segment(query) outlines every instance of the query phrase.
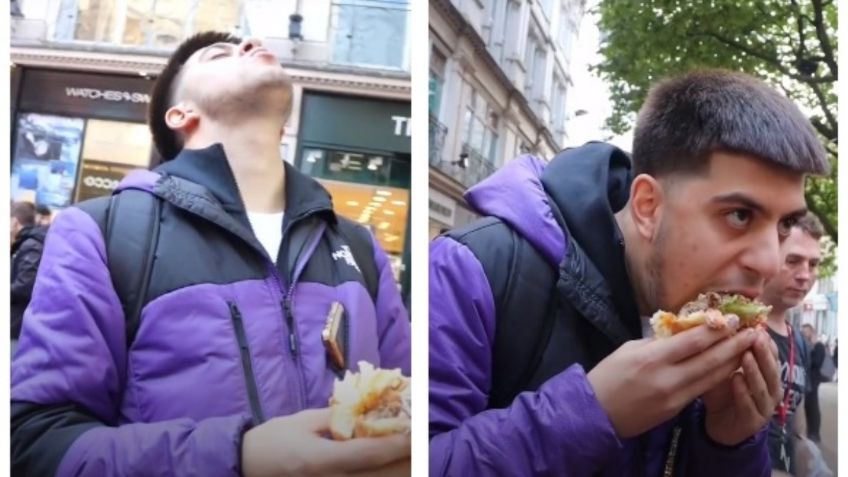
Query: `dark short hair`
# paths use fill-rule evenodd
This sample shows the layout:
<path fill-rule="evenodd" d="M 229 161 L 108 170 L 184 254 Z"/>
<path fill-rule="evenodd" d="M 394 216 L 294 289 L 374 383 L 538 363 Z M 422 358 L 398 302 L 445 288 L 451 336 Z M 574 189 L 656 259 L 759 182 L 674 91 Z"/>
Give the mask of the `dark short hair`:
<path fill-rule="evenodd" d="M 187 39 L 179 45 L 170 58 L 154 84 L 148 110 L 148 124 L 156 147 L 164 161 L 173 159 L 181 150 L 183 146 L 182 141 L 177 132 L 172 130 L 165 122 L 165 113 L 173 104 L 173 96 L 176 89 L 176 84 L 183 65 L 196 51 L 216 43 L 230 43 L 239 44 L 242 39 L 227 33 L 210 31 L 197 34 Z"/>
<path fill-rule="evenodd" d="M 761 81 L 745 74 L 719 69 L 708 69 L 695 71 L 662 81 L 652 87 L 639 113 L 633 139 L 634 174 L 646 173 L 655 176 L 671 173 L 700 173 L 708 167 L 710 156 L 715 152 L 741 153 L 754 156 L 777 166 L 799 173 L 826 174 L 829 170 L 829 164 L 823 147 L 809 121 L 792 102 Z"/>
<path fill-rule="evenodd" d="M 822 224 L 818 217 L 811 212 L 808 211 L 806 214 L 798 219 L 795 226 L 801 229 L 805 233 L 817 240 L 821 238 L 824 234 L 824 229 Z"/>
<path fill-rule="evenodd" d="M 25 226 L 35 224 L 36 207 L 33 203 L 25 201 L 13 202 L 11 209 L 11 217 L 16 218 L 19 223 Z"/>
<path fill-rule="evenodd" d="M 51 209 L 47 206 L 43 204 L 40 204 L 36 206 L 36 214 L 39 215 L 46 216 L 50 216 L 53 214 L 52 213 Z"/>

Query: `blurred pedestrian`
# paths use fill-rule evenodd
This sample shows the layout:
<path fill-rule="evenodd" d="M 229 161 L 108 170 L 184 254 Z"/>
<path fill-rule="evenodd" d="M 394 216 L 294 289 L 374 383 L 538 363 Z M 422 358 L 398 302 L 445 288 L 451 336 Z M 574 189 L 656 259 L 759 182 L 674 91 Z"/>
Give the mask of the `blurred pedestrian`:
<path fill-rule="evenodd" d="M 11 275 L 10 298 L 10 310 L 12 353 L 14 353 L 20 333 L 24 313 L 30 301 L 39 265 L 41 260 L 46 229 L 36 224 L 36 208 L 31 202 L 16 202 L 11 205 L 11 254 L 10 265 Z"/>
<path fill-rule="evenodd" d="M 152 88 L 148 118 L 153 140 L 165 162 L 152 171 L 138 171 L 127 176 L 111 195 L 76 204 L 56 216 L 12 368 L 12 474 L 17 475 L 172 475 L 177 476 L 376 475 L 409 468 L 410 439 L 404 434 L 334 442 L 324 437 L 330 422 L 329 400 L 335 379 L 362 361 L 410 374 L 410 327 L 386 254 L 366 228 L 335 213 L 327 189 L 280 158 L 280 141 L 292 110 L 293 84 L 276 57 L 258 41 L 209 31 L 186 39 L 171 55 Z"/>
<path fill-rule="evenodd" d="M 772 306 L 767 322 L 769 332 L 778 349 L 783 395 L 770 423 L 768 435 L 772 469 L 796 474 L 798 465 L 795 459 L 796 436 L 805 434 L 804 408 L 801 404 L 811 386 L 809 347 L 800 330 L 795 330 L 789 323 L 787 314 L 790 309 L 800 304 L 815 283 L 822 254 L 819 241 L 823 234 L 823 229 L 818 219 L 809 212 L 800 219 L 780 245 L 781 265 L 777 274 L 766 283 L 761 299 L 763 303 Z"/>
<path fill-rule="evenodd" d="M 52 212 L 50 208 L 44 204 L 36 205 L 36 221 L 37 225 L 45 227 L 49 227 L 52 221 Z"/>
<path fill-rule="evenodd" d="M 811 385 L 806 396 L 805 407 L 807 418 L 807 437 L 818 444 L 820 441 L 820 435 L 821 415 L 819 403 L 818 391 L 819 385 L 827 380 L 821 373 L 822 365 L 824 364 L 826 351 L 825 347 L 817 338 L 816 330 L 814 326 L 810 324 L 804 324 L 801 328 L 810 350 L 810 365 Z"/>

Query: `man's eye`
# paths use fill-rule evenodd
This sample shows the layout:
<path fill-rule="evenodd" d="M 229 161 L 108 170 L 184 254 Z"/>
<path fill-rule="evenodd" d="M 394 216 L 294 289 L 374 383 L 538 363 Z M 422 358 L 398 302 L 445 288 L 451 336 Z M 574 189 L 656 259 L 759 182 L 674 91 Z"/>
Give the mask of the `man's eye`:
<path fill-rule="evenodd" d="M 749 223 L 751 219 L 752 215 L 751 211 L 746 209 L 737 209 L 730 212 L 726 215 L 727 220 L 730 225 L 735 228 L 742 228 L 746 227 Z"/>
<path fill-rule="evenodd" d="M 778 232 L 781 237 L 787 237 L 790 235 L 792 227 L 796 226 L 797 218 L 787 218 L 782 220 L 778 224 Z"/>

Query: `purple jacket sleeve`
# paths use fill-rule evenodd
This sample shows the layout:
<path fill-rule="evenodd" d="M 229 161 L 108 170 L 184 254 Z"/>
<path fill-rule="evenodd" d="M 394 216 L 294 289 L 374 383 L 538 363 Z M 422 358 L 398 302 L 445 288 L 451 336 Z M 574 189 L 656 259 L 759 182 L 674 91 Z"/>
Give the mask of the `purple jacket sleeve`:
<path fill-rule="evenodd" d="M 623 447 L 605 413 L 597 401 L 581 367 L 575 365 L 547 381 L 537 392 L 521 394 L 507 409 L 486 410 L 490 384 L 491 350 L 494 337 L 494 306 L 489 285 L 480 264 L 468 249 L 449 238 L 438 238 L 430 246 L 430 475 L 552 475 L 589 476 L 599 471 Z"/>
<path fill-rule="evenodd" d="M 372 235 L 375 260 L 379 274 L 379 284 L 376 307 L 378 327 L 381 368 L 400 368 L 404 375 L 410 376 L 411 370 L 410 341 L 411 337 L 409 316 L 403 304 L 399 289 L 395 280 L 386 254 Z"/>
<path fill-rule="evenodd" d="M 769 454 L 767 437 L 768 425 L 752 437 L 737 446 L 729 447 L 714 442 L 707 436 L 703 423 L 704 406 L 699 400 L 695 405 L 694 420 L 692 426 L 694 430 L 689 459 L 687 465 L 686 475 L 694 477 L 727 476 L 734 475 L 756 477 L 769 477 L 771 473 L 771 466 Z"/>
<path fill-rule="evenodd" d="M 59 475 L 199 475 L 222 476 L 238 475 L 241 437 L 249 424 L 249 416 L 220 417 L 197 422 L 184 420 L 119 425 L 119 410 L 126 378 L 125 330 L 123 313 L 109 276 L 101 232 L 91 217 L 79 209 L 69 208 L 57 217 L 48 236 L 30 306 L 26 312 L 18 351 L 12 364 L 12 402 L 36 409 L 14 423 L 12 436 L 13 460 L 25 468 L 41 461 L 53 459 Z M 70 422 L 88 422 L 80 431 L 73 431 Z"/>

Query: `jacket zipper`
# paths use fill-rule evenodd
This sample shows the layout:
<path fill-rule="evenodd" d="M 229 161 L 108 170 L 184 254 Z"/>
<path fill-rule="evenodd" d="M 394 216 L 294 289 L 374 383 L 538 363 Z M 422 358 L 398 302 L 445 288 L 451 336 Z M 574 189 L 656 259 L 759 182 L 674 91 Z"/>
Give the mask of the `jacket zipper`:
<path fill-rule="evenodd" d="M 286 310 L 286 306 L 291 307 L 291 301 L 288 297 L 289 293 L 282 287 L 282 283 L 275 266 L 271 263 L 270 268 L 276 289 L 282 296 L 280 301 L 281 307 L 281 312 L 288 329 L 288 345 L 292 361 L 297 371 L 299 379 L 298 384 L 298 395 L 300 399 L 300 409 L 306 407 L 305 378 L 298 359 L 299 349 L 295 325 L 292 312 Z"/>
<path fill-rule="evenodd" d="M 248 396 L 255 425 L 264 422 L 264 416 L 259 399 L 258 392 L 253 369 L 249 346 L 245 331 L 241 313 L 237 306 L 234 302 L 228 302 L 239 348 L 246 382 Z"/>
<path fill-rule="evenodd" d="M 674 427 L 672 439 L 670 448 L 665 465 L 664 470 L 663 477 L 673 477 L 674 466 L 680 435 L 682 430 L 679 425 Z"/>

